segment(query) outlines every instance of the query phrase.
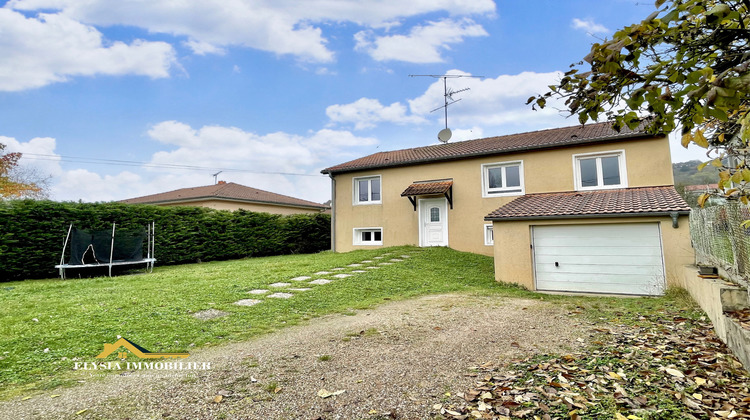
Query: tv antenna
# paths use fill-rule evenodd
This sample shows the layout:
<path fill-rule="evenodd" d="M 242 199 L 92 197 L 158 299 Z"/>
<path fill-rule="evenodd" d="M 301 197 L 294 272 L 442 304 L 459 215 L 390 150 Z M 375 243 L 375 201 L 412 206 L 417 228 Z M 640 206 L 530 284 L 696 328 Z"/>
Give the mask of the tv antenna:
<path fill-rule="evenodd" d="M 444 83 L 444 105 L 429 111 L 434 112 L 444 108 L 445 128 L 438 133 L 438 138 L 442 143 L 446 143 L 450 140 L 452 133 L 448 126 L 448 106 L 453 104 L 461 100 L 461 98 L 455 100 L 452 96 L 458 93 L 470 90 L 470 88 L 465 88 L 457 90 L 449 89 L 447 87 L 447 78 L 460 78 L 464 77 L 477 78 L 484 78 L 484 76 L 458 75 L 436 75 L 426 74 L 424 75 L 409 75 L 409 77 L 423 77 L 442 78 Z"/>
<path fill-rule="evenodd" d="M 217 178 L 219 174 L 223 172 L 224 171 L 218 171 L 218 172 L 213 174 L 212 176 L 214 177 L 214 183 L 216 186 L 217 182 Z"/>

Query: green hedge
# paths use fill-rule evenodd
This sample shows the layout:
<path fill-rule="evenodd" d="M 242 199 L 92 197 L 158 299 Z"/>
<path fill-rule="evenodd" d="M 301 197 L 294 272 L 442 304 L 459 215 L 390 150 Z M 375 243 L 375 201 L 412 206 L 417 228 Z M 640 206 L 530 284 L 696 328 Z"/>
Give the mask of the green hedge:
<path fill-rule="evenodd" d="M 54 265 L 58 264 L 68 228 L 72 222 L 77 227 L 87 229 L 110 229 L 113 222 L 121 229 L 140 227 L 155 221 L 155 254 L 157 265 L 178 264 L 249 257 L 298 253 L 312 253 L 330 249 L 330 216 L 325 214 L 312 214 L 284 216 L 240 210 L 234 212 L 192 207 L 161 207 L 150 205 L 132 205 L 117 203 L 63 203 L 47 201 L 20 200 L 0 202 L 0 281 L 53 277 L 58 275 Z"/>

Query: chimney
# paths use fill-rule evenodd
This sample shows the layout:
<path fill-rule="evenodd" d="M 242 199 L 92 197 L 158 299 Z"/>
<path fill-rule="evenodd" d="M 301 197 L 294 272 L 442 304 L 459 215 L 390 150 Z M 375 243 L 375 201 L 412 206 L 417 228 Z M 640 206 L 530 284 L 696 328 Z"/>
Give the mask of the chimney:
<path fill-rule="evenodd" d="M 221 185 L 226 184 L 226 181 L 218 181 L 218 184 Z"/>

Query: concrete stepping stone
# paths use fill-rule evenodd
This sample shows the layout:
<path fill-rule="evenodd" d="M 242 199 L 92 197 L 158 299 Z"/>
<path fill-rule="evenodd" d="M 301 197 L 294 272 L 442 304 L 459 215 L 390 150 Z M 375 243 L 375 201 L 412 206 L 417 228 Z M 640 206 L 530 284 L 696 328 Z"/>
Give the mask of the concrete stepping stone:
<path fill-rule="evenodd" d="M 257 295 L 261 295 L 265 294 L 269 292 L 269 290 L 263 289 L 255 289 L 248 292 L 250 294 Z"/>
<path fill-rule="evenodd" d="M 290 288 L 289 291 L 300 292 L 305 292 L 313 289 L 309 288 Z"/>
<path fill-rule="evenodd" d="M 253 306 L 258 304 L 262 302 L 262 300 L 254 299 L 243 299 L 238 301 L 234 302 L 235 305 L 246 306 Z"/>
<path fill-rule="evenodd" d="M 332 282 L 332 280 L 324 279 L 319 279 L 309 282 L 309 284 L 318 285 L 322 285 L 327 284 Z"/>
<path fill-rule="evenodd" d="M 368 269 L 379 269 L 382 267 L 376 266 L 369 266 L 364 268 Z"/>
<path fill-rule="evenodd" d="M 368 271 L 363 270 L 354 270 L 350 272 L 353 273 L 364 273 Z"/>
<path fill-rule="evenodd" d="M 354 264 L 349 264 L 348 267 L 358 267 L 362 266 L 362 264 L 356 263 L 352 263 Z"/>
<path fill-rule="evenodd" d="M 308 276 L 301 276 L 297 277 L 290 279 L 292 281 L 303 281 L 308 280 L 312 277 Z"/>
<path fill-rule="evenodd" d="M 283 288 L 291 286 L 291 283 L 279 282 L 275 283 L 273 283 L 269 285 L 269 287 L 278 288 Z"/>
<path fill-rule="evenodd" d="M 344 278 L 352 276 L 353 275 L 349 274 L 341 273 L 342 274 L 337 274 L 332 277 L 340 278 Z"/>
<path fill-rule="evenodd" d="M 389 262 L 383 262 L 379 263 L 379 265 L 393 265 L 393 263 Z"/>
<path fill-rule="evenodd" d="M 338 267 L 331 269 L 334 271 L 339 271 L 344 270 L 344 268 Z"/>
<path fill-rule="evenodd" d="M 402 259 L 394 258 L 389 260 L 392 262 L 400 262 L 404 260 Z"/>
<path fill-rule="evenodd" d="M 362 263 L 371 263 L 374 261 L 370 260 L 363 260 Z"/>
<path fill-rule="evenodd" d="M 209 309 L 201 311 L 191 314 L 196 318 L 202 320 L 207 320 L 225 316 L 229 315 L 229 313 L 215 309 Z"/>
<path fill-rule="evenodd" d="M 331 272 L 327 271 L 320 271 L 313 274 L 318 275 L 324 275 L 331 274 Z"/>
<path fill-rule="evenodd" d="M 410 256 L 408 255 L 402 255 L 399 257 L 404 258 L 410 258 Z"/>
<path fill-rule="evenodd" d="M 373 259 L 382 259 L 385 257 L 381 256 L 375 256 L 377 257 L 373 257 Z"/>
<path fill-rule="evenodd" d="M 280 293 L 274 293 L 270 295 L 266 296 L 269 298 L 273 298 L 288 299 L 294 296 L 293 294 L 289 293 L 284 293 L 278 292 Z"/>

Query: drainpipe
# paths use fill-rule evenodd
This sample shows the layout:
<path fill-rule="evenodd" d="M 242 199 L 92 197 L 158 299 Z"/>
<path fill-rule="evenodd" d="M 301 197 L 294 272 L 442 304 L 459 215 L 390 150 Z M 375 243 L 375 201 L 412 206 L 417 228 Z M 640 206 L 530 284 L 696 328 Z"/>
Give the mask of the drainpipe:
<path fill-rule="evenodd" d="M 331 214 L 331 248 L 332 252 L 336 252 L 336 204 L 336 182 L 334 177 L 332 173 L 329 173 L 329 177 L 331 178 Z"/>

